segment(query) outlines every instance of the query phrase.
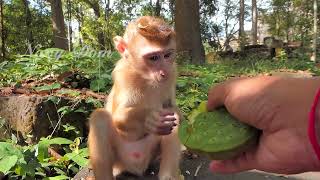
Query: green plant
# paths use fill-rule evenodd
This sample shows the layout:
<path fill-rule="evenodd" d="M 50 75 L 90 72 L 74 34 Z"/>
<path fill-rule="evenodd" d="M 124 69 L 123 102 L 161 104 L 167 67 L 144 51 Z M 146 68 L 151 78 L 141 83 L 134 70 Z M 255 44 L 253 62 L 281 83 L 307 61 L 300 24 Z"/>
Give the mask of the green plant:
<path fill-rule="evenodd" d="M 87 47 L 77 48 L 73 51 L 69 52 L 59 49 L 51 48 L 40 50 L 34 54 L 28 55 L 16 55 L 14 60 L 1 62 L 0 65 L 0 85 L 4 86 L 30 79 L 39 80 L 47 76 L 55 77 L 65 72 L 78 72 L 82 73 L 91 80 L 90 88 L 95 91 L 107 91 L 111 85 L 111 72 L 114 66 L 115 61 L 120 58 L 118 52 L 104 51 L 97 51 Z M 56 83 L 52 85 L 45 85 L 42 87 L 37 87 L 36 90 L 47 90 L 60 88 Z"/>
<path fill-rule="evenodd" d="M 41 138 L 38 144 L 26 146 L 21 146 L 12 141 L 0 142 L 0 171 L 6 175 L 12 178 L 25 179 L 44 179 L 48 177 L 54 177 L 58 178 L 65 177 L 67 180 L 70 175 L 74 174 L 78 171 L 80 167 L 85 167 L 88 163 L 88 149 L 81 146 L 81 142 L 78 138 L 73 141 L 68 139 L 57 137 L 59 138 Z M 64 154 L 63 156 L 57 158 L 49 154 L 50 150 L 54 151 L 50 148 L 54 146 L 57 147 L 57 145 Z"/>

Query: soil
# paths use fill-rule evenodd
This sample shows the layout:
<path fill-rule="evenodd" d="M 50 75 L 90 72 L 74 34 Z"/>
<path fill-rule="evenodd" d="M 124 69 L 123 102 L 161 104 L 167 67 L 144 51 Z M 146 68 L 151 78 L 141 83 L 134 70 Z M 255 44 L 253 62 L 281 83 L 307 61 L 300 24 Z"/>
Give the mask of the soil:
<path fill-rule="evenodd" d="M 226 174 L 221 174 L 213 173 L 209 171 L 208 166 L 210 161 L 206 157 L 200 156 L 202 157 L 197 157 L 193 155 L 187 153 L 183 153 L 183 158 L 180 165 L 181 171 L 185 178 L 185 180 L 320 180 L 320 173 L 314 172 L 310 172 L 302 174 L 292 175 L 288 176 L 279 174 L 273 174 L 255 170 L 225 175 Z M 117 176 L 116 180 L 156 180 L 158 179 L 156 175 L 157 174 L 158 166 L 150 168 L 144 177 L 139 177 L 126 173 L 124 173 L 119 176 Z M 74 180 L 93 179 L 93 174 L 92 170 L 88 168 L 83 168 L 74 178 Z"/>

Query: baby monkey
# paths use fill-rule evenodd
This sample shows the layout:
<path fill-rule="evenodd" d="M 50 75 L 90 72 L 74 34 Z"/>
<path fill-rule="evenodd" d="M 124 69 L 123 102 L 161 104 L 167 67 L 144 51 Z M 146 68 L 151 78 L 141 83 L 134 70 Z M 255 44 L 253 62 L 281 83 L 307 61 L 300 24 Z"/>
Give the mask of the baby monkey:
<path fill-rule="evenodd" d="M 143 16 L 129 23 L 123 37 L 118 36 L 114 38 L 114 43 L 116 48 L 121 55 L 121 59 L 117 63 L 112 73 L 114 83 L 108 98 L 104 109 L 98 109 L 91 115 L 90 120 L 89 144 L 90 160 L 96 179 L 113 180 L 115 175 L 123 171 L 127 171 L 137 175 L 142 175 L 154 159 L 160 158 L 160 167 L 158 176 L 160 180 L 179 180 L 184 176 L 180 176 L 179 163 L 181 154 L 180 143 L 177 134 L 177 125 L 182 117 L 176 105 L 175 97 L 176 74 L 175 54 L 176 50 L 175 31 L 166 23 L 161 19 L 155 17 Z"/>

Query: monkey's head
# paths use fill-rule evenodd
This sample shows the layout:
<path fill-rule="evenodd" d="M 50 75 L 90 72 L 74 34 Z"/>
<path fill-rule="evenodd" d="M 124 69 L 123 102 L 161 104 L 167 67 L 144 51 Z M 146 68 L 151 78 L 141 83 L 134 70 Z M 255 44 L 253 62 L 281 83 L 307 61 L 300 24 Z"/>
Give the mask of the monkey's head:
<path fill-rule="evenodd" d="M 174 62 L 176 50 L 175 32 L 166 22 L 159 18 L 148 16 L 143 16 L 130 23 L 127 27 L 125 33 L 123 37 L 118 36 L 114 38 L 115 47 L 119 52 L 122 56 L 122 59 L 130 63 L 131 67 L 138 71 L 141 71 L 144 78 L 148 79 L 155 82 L 164 82 L 168 80 L 173 78 L 175 74 L 175 62 Z"/>

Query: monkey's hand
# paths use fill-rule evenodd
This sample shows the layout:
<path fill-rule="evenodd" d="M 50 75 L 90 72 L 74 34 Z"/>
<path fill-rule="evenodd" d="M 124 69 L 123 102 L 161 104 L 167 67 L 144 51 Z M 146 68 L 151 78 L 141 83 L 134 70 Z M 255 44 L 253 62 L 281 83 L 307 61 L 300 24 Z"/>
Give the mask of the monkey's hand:
<path fill-rule="evenodd" d="M 159 135 L 169 135 L 177 124 L 175 121 L 177 120 L 177 116 L 176 113 L 168 109 L 164 109 L 159 112 L 155 112 L 151 113 L 146 117 L 145 126 L 148 132 Z"/>

